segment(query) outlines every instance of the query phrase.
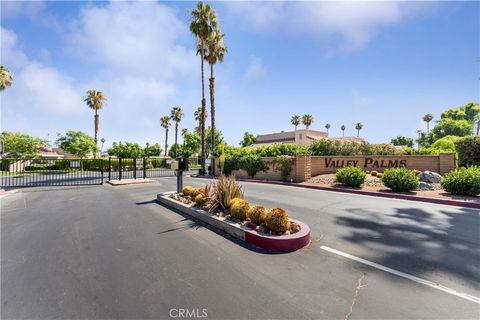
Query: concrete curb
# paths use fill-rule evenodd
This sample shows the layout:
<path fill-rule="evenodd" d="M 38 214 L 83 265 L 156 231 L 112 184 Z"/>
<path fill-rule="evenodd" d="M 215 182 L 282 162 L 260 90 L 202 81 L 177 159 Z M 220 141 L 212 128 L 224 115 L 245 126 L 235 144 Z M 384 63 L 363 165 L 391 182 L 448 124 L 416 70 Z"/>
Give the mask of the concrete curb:
<path fill-rule="evenodd" d="M 394 193 L 376 192 L 342 188 L 326 187 L 284 182 L 277 181 L 273 181 L 249 179 L 236 179 L 237 181 L 257 183 L 287 186 L 299 188 L 312 189 L 326 191 L 355 194 L 386 198 L 397 199 L 430 203 L 438 204 L 461 207 L 480 209 L 480 203 L 457 200 L 450 200 L 437 198 L 425 197 L 402 194 Z M 215 179 L 211 177 L 194 177 L 192 178 Z"/>
<path fill-rule="evenodd" d="M 157 202 L 180 211 L 227 233 L 235 238 L 258 247 L 271 250 L 284 251 L 294 251 L 307 246 L 310 242 L 310 228 L 302 222 L 292 219 L 292 221 L 300 225 L 301 230 L 295 234 L 276 236 L 269 236 L 261 234 L 244 226 L 239 226 L 235 223 L 227 219 L 218 217 L 205 211 L 177 201 L 168 196 L 174 192 L 157 193 Z"/>
<path fill-rule="evenodd" d="M 112 180 L 107 180 L 106 183 L 111 185 L 114 186 L 119 186 L 137 184 L 143 184 L 156 182 L 156 180 L 148 179 L 140 178 L 142 179 L 132 179 Z"/>

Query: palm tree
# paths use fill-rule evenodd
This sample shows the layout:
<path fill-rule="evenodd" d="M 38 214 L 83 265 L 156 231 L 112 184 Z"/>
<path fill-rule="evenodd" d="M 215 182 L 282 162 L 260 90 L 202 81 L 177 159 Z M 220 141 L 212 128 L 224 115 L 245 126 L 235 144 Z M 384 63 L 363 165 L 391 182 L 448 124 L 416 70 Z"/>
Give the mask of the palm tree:
<path fill-rule="evenodd" d="M 359 133 L 361 129 L 362 131 L 363 127 L 363 124 L 359 122 L 357 124 L 356 122 L 355 128 L 357 131 L 357 137 L 359 137 Z"/>
<path fill-rule="evenodd" d="M 9 69 L 8 69 L 2 65 L 0 67 L 0 91 L 2 91 L 11 86 L 13 81 L 13 76 Z"/>
<path fill-rule="evenodd" d="M 201 133 L 202 127 L 202 118 L 201 116 L 202 112 L 202 108 L 200 107 L 198 107 L 196 111 L 194 113 L 194 117 L 197 122 L 198 120 L 199 125 L 198 128 L 198 132 Z M 208 116 L 208 113 L 205 109 L 205 113 L 204 118 L 206 120 Z"/>
<path fill-rule="evenodd" d="M 205 57 L 210 66 L 210 77 L 209 82 L 211 111 L 211 150 L 215 150 L 215 120 L 214 87 L 214 65 L 218 62 L 223 62 L 225 53 L 227 52 L 227 48 L 224 42 L 224 34 L 222 34 L 219 28 L 212 31 L 212 33 L 208 36 L 206 44 L 207 44 L 207 53 Z"/>
<path fill-rule="evenodd" d="M 344 125 L 341 126 L 342 133 L 342 137 L 344 137 L 346 126 Z"/>
<path fill-rule="evenodd" d="M 184 115 L 182 109 L 179 107 L 173 107 L 171 111 L 171 118 L 175 123 L 175 143 L 174 156 L 176 159 L 177 155 L 177 150 L 178 144 L 177 146 L 178 131 L 178 127 L 179 123 Z"/>
<path fill-rule="evenodd" d="M 312 124 L 314 120 L 313 116 L 309 114 L 304 114 L 306 115 L 303 115 L 302 119 L 302 123 L 305 125 L 307 130 L 308 130 L 310 125 Z"/>
<path fill-rule="evenodd" d="M 94 90 L 88 90 L 84 99 L 84 100 L 89 108 L 93 109 L 95 113 L 94 118 L 94 129 L 95 131 L 94 138 L 95 143 L 97 146 L 98 140 L 97 140 L 99 124 L 99 119 L 98 110 L 102 109 L 103 105 L 103 103 L 106 99 L 106 97 L 102 92 Z"/>
<path fill-rule="evenodd" d="M 168 116 L 162 116 L 160 119 L 161 125 L 165 130 L 165 146 L 164 155 L 167 156 L 168 144 L 168 134 L 170 123 L 171 118 Z"/>
<path fill-rule="evenodd" d="M 207 47 L 207 40 L 210 35 L 216 28 L 217 24 L 215 11 L 207 4 L 199 2 L 196 8 L 191 11 L 191 16 L 190 31 L 195 35 L 197 43 L 197 55 L 199 52 L 201 59 L 201 73 L 202 95 L 201 105 L 202 109 L 201 115 L 204 116 L 206 109 L 205 91 L 204 84 L 204 63 Z M 202 168 L 202 174 L 205 174 L 205 160 L 206 156 L 205 133 L 205 120 L 203 116 L 201 119 L 202 124 L 200 128 L 201 132 Z"/>
<path fill-rule="evenodd" d="M 102 154 L 103 150 L 104 144 L 106 141 L 106 139 L 105 138 L 101 138 L 101 140 L 100 140 L 102 144 L 101 145 L 101 149 L 100 151 Z"/>
<path fill-rule="evenodd" d="M 295 129 L 295 131 L 297 130 L 297 126 L 301 123 L 301 119 L 300 116 L 296 115 L 295 115 L 293 116 L 292 116 L 291 120 L 291 124 L 294 125 Z"/>
<path fill-rule="evenodd" d="M 327 130 L 327 137 L 329 133 L 329 128 L 332 126 L 328 123 L 324 125 L 326 126 L 325 127 Z"/>
<path fill-rule="evenodd" d="M 429 124 L 433 119 L 433 115 L 431 114 L 427 114 L 423 116 L 423 122 L 424 120 L 427 124 L 427 133 L 429 133 Z"/>

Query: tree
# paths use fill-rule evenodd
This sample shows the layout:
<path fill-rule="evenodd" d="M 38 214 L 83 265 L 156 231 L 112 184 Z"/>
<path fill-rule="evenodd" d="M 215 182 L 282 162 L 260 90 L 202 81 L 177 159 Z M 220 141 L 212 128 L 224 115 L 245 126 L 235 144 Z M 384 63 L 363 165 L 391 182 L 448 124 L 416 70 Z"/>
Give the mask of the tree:
<path fill-rule="evenodd" d="M 326 126 L 325 127 L 327 130 L 327 137 L 329 133 L 329 128 L 332 126 L 328 123 L 324 125 Z"/>
<path fill-rule="evenodd" d="M 175 150 L 174 154 L 176 159 L 178 153 L 177 153 L 178 135 L 178 127 L 179 123 L 184 115 L 184 114 L 181 108 L 179 107 L 173 107 L 171 111 L 171 118 L 175 123 Z"/>
<path fill-rule="evenodd" d="M 164 116 L 160 118 L 161 125 L 165 130 L 165 156 L 167 155 L 168 147 L 168 134 L 170 123 L 170 117 L 168 116 Z"/>
<path fill-rule="evenodd" d="M 429 128 L 429 124 L 433 119 L 433 115 L 431 114 L 427 114 L 423 116 L 423 121 L 427 123 L 427 135 L 430 132 Z"/>
<path fill-rule="evenodd" d="M 0 67 L 0 91 L 2 91 L 11 86 L 13 82 L 13 76 L 9 69 L 8 69 L 2 65 Z"/>
<path fill-rule="evenodd" d="M 198 132 L 198 133 L 200 137 L 203 131 L 204 133 L 204 128 L 202 128 L 202 108 L 200 107 L 199 106 L 195 112 L 194 111 L 194 116 L 195 120 L 199 123 L 198 127 L 195 128 L 195 131 Z M 204 113 L 203 119 L 205 119 L 206 120 L 208 116 L 208 113 L 205 109 L 205 115 Z"/>
<path fill-rule="evenodd" d="M 97 145 L 92 137 L 83 132 L 70 130 L 63 135 L 61 134 L 57 134 L 57 139 L 55 144 L 65 151 L 76 156 L 80 158 L 84 158 L 90 155 L 95 155 L 98 150 Z"/>
<path fill-rule="evenodd" d="M 46 140 L 31 136 L 26 134 L 19 133 L 5 132 L 1 132 L 0 139 L 3 143 L 4 147 L 4 153 L 9 155 L 7 156 L 9 157 L 27 159 L 35 158 L 37 155 L 37 149 L 43 146 L 47 146 L 48 142 Z"/>
<path fill-rule="evenodd" d="M 106 141 L 106 139 L 105 138 L 101 138 L 100 142 L 101 140 L 101 147 L 100 152 L 103 152 L 103 148 Z"/>
<path fill-rule="evenodd" d="M 244 135 L 243 139 L 240 143 L 240 144 L 242 147 L 246 147 L 251 145 L 255 143 L 256 141 L 256 136 L 248 132 L 245 132 Z M 300 117 L 298 117 L 298 120 L 300 120 Z M 293 120 L 293 116 L 292 119 Z M 293 125 L 293 121 L 292 122 Z"/>
<path fill-rule="evenodd" d="M 427 133 L 420 131 L 422 130 L 417 130 L 417 132 L 419 135 L 418 139 L 416 141 L 418 144 L 418 148 L 422 147 L 426 148 L 431 146 L 434 142 L 435 141 L 432 133 L 431 132 L 427 134 Z"/>
<path fill-rule="evenodd" d="M 307 130 L 308 130 L 310 125 L 312 124 L 314 120 L 313 116 L 309 114 L 304 114 L 306 115 L 303 115 L 302 119 L 302 123 L 305 125 Z"/>
<path fill-rule="evenodd" d="M 394 138 L 392 138 L 390 143 L 394 145 L 395 146 L 402 146 L 413 147 L 413 139 L 408 137 L 402 136 L 398 136 Z"/>
<path fill-rule="evenodd" d="M 301 119 L 300 116 L 296 115 L 295 115 L 293 116 L 292 116 L 291 120 L 291 124 L 294 125 L 295 129 L 295 131 L 297 130 L 297 126 L 301 123 Z M 248 133 L 247 131 L 246 133 Z"/>
<path fill-rule="evenodd" d="M 224 137 L 222 133 L 222 132 L 217 129 L 215 129 L 215 140 L 218 145 L 222 145 L 225 144 Z M 210 140 L 207 140 L 206 143 L 206 150 L 207 154 L 213 155 L 214 154 L 214 150 L 213 148 Z M 207 136 L 211 136 L 212 134 L 212 130 L 210 126 L 205 130 L 206 137 Z"/>
<path fill-rule="evenodd" d="M 196 8 L 191 11 L 191 17 L 190 30 L 196 38 L 197 44 L 197 54 L 200 54 L 201 60 L 201 77 L 202 93 L 201 108 L 202 106 L 201 121 L 202 125 L 200 126 L 201 134 L 201 139 L 202 157 L 201 166 L 202 166 L 201 173 L 204 174 L 206 170 L 205 163 L 206 154 L 205 135 L 205 118 L 206 102 L 205 97 L 204 74 L 204 63 L 207 47 L 207 39 L 216 28 L 217 26 L 215 10 L 211 9 L 210 5 L 199 2 Z"/>
<path fill-rule="evenodd" d="M 467 136 L 471 134 L 473 125 L 472 123 L 466 120 L 454 120 L 449 118 L 445 118 L 438 122 L 432 130 L 432 134 L 435 141 L 443 137 L 451 135 L 454 136 Z"/>
<path fill-rule="evenodd" d="M 199 152 L 201 147 L 201 140 L 200 135 L 196 132 L 190 132 L 186 129 L 183 135 L 184 142 L 182 150 L 182 155 L 185 157 L 190 157 L 194 154 Z"/>
<path fill-rule="evenodd" d="M 364 129 L 363 128 L 363 124 L 359 122 L 357 124 L 356 122 L 355 128 L 357 131 L 357 137 L 359 137 L 360 130 Z"/>
<path fill-rule="evenodd" d="M 217 28 L 212 31 L 207 38 L 206 44 L 207 46 L 207 53 L 205 57 L 210 66 L 210 73 L 211 75 L 209 81 L 210 97 L 211 111 L 211 127 L 214 129 L 210 132 L 212 133 L 210 137 L 212 149 L 216 148 L 215 147 L 215 136 L 213 133 L 215 130 L 215 116 L 214 83 L 215 80 L 214 75 L 214 65 L 218 62 L 223 62 L 225 53 L 227 52 L 227 48 L 224 42 L 224 37 L 217 24 Z"/>
<path fill-rule="evenodd" d="M 342 136 L 343 138 L 345 133 L 346 128 L 346 127 L 347 126 L 343 125 L 341 126 Z"/>
<path fill-rule="evenodd" d="M 147 143 L 145 148 L 143 150 L 143 155 L 146 157 L 162 156 L 162 150 L 161 146 L 157 143 L 151 145 Z"/>
<path fill-rule="evenodd" d="M 106 99 L 106 97 L 102 92 L 94 90 L 88 90 L 84 99 L 84 100 L 89 108 L 93 109 L 95 114 L 94 117 L 94 141 L 97 146 L 98 140 L 97 140 L 99 125 L 99 119 L 98 110 L 102 109 L 103 105 L 103 103 Z"/>
<path fill-rule="evenodd" d="M 458 107 L 453 109 L 449 109 L 442 113 L 441 116 L 442 119 L 466 120 L 474 125 L 476 124 L 477 130 L 476 128 L 476 133 L 478 136 L 480 129 L 480 105 L 477 103 L 471 102 L 467 103 L 463 106 Z"/>
<path fill-rule="evenodd" d="M 136 143 L 126 142 L 115 142 L 111 145 L 113 146 L 108 150 L 108 154 L 116 156 L 120 158 L 140 158 L 144 156 L 144 151 L 140 145 Z"/>

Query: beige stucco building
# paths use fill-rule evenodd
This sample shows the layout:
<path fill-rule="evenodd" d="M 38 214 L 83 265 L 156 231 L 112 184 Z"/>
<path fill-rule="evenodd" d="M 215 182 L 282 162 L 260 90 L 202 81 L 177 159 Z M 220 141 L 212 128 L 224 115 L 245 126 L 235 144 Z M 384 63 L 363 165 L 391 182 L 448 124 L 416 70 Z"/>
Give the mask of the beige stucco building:
<path fill-rule="evenodd" d="M 363 142 L 364 140 L 362 138 L 354 137 L 329 137 L 327 132 L 319 131 L 308 129 L 299 129 L 299 130 L 269 134 L 257 135 L 256 142 L 251 146 L 253 147 L 276 144 L 294 144 L 302 146 L 309 146 L 313 142 L 320 139 L 344 140 L 347 141 Z"/>

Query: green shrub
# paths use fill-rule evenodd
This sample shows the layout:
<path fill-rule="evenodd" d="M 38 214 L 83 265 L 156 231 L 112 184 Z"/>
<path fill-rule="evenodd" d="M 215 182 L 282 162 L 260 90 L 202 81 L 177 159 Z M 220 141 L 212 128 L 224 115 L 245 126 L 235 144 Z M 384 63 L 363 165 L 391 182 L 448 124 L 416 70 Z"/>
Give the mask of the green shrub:
<path fill-rule="evenodd" d="M 276 170 L 279 170 L 282 177 L 285 182 L 289 176 L 292 170 L 294 164 L 294 160 L 290 157 L 286 156 L 277 156 L 274 162 L 278 166 Z"/>
<path fill-rule="evenodd" d="M 446 191 L 452 194 L 466 195 L 471 196 L 475 196 L 480 194 L 480 166 L 472 166 L 467 168 L 457 168 L 456 170 L 445 175 L 441 182 L 441 187 Z"/>
<path fill-rule="evenodd" d="M 393 168 L 387 169 L 383 172 L 382 182 L 393 191 L 406 192 L 414 190 L 418 188 L 419 182 L 414 172 L 408 169 L 404 168 Z"/>
<path fill-rule="evenodd" d="M 442 138 L 436 141 L 431 145 L 429 149 L 434 153 L 455 153 L 456 151 L 455 142 L 461 138 L 457 136 L 453 136 L 449 135 Z"/>
<path fill-rule="evenodd" d="M 269 169 L 268 168 L 267 164 L 257 156 L 253 155 L 248 155 L 246 156 L 241 158 L 240 161 L 240 168 L 246 171 L 248 175 L 253 179 L 257 172 L 261 171 L 265 172 Z"/>
<path fill-rule="evenodd" d="M 347 186 L 354 187 L 359 187 L 365 182 L 366 174 L 363 170 L 357 167 L 344 167 L 346 168 L 339 169 L 336 173 L 336 179 L 338 182 Z"/>
<path fill-rule="evenodd" d="M 460 139 L 455 142 L 455 144 L 458 154 L 459 166 L 471 166 L 473 165 L 480 166 L 480 136 L 469 136 Z"/>
<path fill-rule="evenodd" d="M 383 177 L 383 173 L 378 173 L 376 177 L 380 179 L 384 178 Z"/>

